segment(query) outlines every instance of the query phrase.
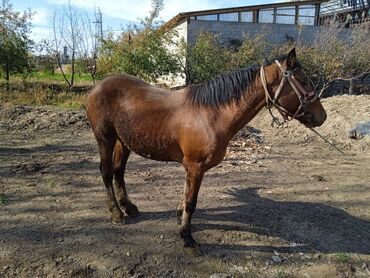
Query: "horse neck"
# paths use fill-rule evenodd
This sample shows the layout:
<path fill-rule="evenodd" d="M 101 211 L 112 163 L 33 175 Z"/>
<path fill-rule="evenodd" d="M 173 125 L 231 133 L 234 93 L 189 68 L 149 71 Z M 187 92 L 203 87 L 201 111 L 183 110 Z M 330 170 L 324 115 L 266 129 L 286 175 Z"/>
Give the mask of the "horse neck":
<path fill-rule="evenodd" d="M 233 103 L 221 109 L 220 118 L 223 123 L 222 127 L 224 131 L 228 133 L 230 139 L 241 129 L 256 116 L 261 109 L 265 106 L 266 102 L 265 94 L 264 89 L 262 85 L 260 76 L 258 75 L 250 86 L 248 86 L 247 90 L 243 95 L 243 96 L 238 103 Z"/>

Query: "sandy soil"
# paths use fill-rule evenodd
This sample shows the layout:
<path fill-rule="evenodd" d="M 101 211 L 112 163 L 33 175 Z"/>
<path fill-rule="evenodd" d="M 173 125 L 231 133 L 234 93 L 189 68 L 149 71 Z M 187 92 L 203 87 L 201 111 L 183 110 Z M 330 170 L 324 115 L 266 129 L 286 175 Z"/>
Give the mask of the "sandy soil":
<path fill-rule="evenodd" d="M 197 210 L 193 217 L 194 237 L 201 245 L 202 256 L 192 257 L 183 251 L 176 224 L 175 208 L 182 193 L 184 178 L 183 166 L 173 163 L 161 163 L 134 156 L 130 157 L 126 178 L 131 199 L 138 205 L 142 215 L 124 225 L 112 225 L 104 202 L 105 192 L 98 168 L 97 148 L 83 111 L 65 111 L 50 107 L 0 107 L 0 277 L 228 277 L 370 277 L 370 135 L 357 140 L 348 138 L 348 130 L 359 122 L 370 120 L 370 96 L 342 96 L 325 99 L 323 103 L 328 113 L 328 121 L 318 130 L 347 154 L 342 155 L 301 125 L 292 122 L 280 128 L 270 127 L 270 117 L 264 110 L 249 124 L 256 129 L 244 129 L 231 144 L 226 160 L 207 174 L 202 185 Z"/>

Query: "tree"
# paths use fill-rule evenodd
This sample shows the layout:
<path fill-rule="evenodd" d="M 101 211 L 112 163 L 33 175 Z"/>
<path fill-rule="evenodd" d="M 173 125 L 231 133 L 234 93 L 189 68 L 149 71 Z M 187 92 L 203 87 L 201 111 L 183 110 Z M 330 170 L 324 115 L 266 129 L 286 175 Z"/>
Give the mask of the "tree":
<path fill-rule="evenodd" d="M 230 52 L 226 48 L 222 47 L 214 34 L 205 32 L 200 32 L 194 45 L 188 48 L 188 52 L 187 63 L 188 64 L 187 81 L 189 83 L 201 83 L 214 77 L 219 74 L 228 70 L 228 65 L 230 62 Z"/>
<path fill-rule="evenodd" d="M 264 36 L 260 34 L 253 36 L 244 36 L 243 41 L 235 43 L 229 47 L 225 47 L 220 44 L 217 38 L 217 35 L 205 32 L 200 32 L 193 46 L 187 46 L 187 70 L 186 68 L 187 83 L 200 83 L 210 79 L 223 72 L 229 71 L 257 64 L 261 64 L 271 50 L 269 46 L 268 42 Z"/>
<path fill-rule="evenodd" d="M 79 26 L 82 31 L 77 34 L 78 36 L 77 53 L 78 51 L 77 67 L 79 70 L 79 72 L 85 73 L 89 73 L 95 85 L 97 70 L 97 66 L 98 44 L 97 46 L 98 39 L 92 27 L 91 23 L 92 21 L 89 16 L 85 13 L 80 15 L 79 20 Z"/>
<path fill-rule="evenodd" d="M 29 10 L 22 13 L 14 11 L 8 0 L 3 0 L 0 10 L 0 68 L 2 72 L 4 72 L 7 85 L 7 91 L 11 90 L 9 82 L 11 74 L 18 73 L 28 73 L 31 69 L 31 61 L 29 52 L 33 42 L 29 39 L 28 35 L 30 32 L 30 20 L 34 14 Z"/>
<path fill-rule="evenodd" d="M 82 68 L 90 74 L 95 83 L 97 53 L 96 40 L 97 40 L 91 26 L 91 20 L 88 15 L 80 10 L 72 4 L 71 0 L 68 0 L 66 4 L 59 10 L 54 10 L 52 18 L 53 33 L 54 37 L 52 43 L 50 43 L 59 68 L 70 90 L 73 87 L 75 78 L 76 68 L 76 60 L 82 61 Z M 68 75 L 62 65 L 66 63 L 70 64 L 70 72 Z M 68 54 L 68 62 L 64 56 L 65 50 Z"/>
<path fill-rule="evenodd" d="M 180 69 L 180 60 L 177 56 L 169 50 L 168 46 L 173 44 L 173 33 L 161 29 L 156 20 L 163 6 L 163 1 L 152 0 L 152 10 L 148 16 L 142 20 L 140 25 L 129 26 L 122 32 L 120 36 L 116 37 L 111 34 L 105 38 L 99 53 L 98 64 L 99 76 L 106 76 L 111 74 L 124 73 L 136 76 L 149 82 L 156 82 L 160 77 L 168 75 L 172 73 L 177 73 Z"/>
<path fill-rule="evenodd" d="M 36 71 L 42 71 L 47 72 L 53 74 L 55 74 L 55 70 L 57 66 L 53 48 L 52 41 L 45 39 L 35 45 L 36 51 L 41 54 L 35 55 L 33 57 Z"/>
<path fill-rule="evenodd" d="M 149 11 L 149 15 L 142 20 L 141 21 L 144 28 L 145 29 L 154 29 L 159 26 L 157 25 L 161 22 L 156 21 L 156 20 L 159 16 L 160 12 L 162 11 L 164 7 L 163 0 L 152 0 L 152 8 L 150 12 Z"/>
<path fill-rule="evenodd" d="M 323 28 L 318 32 L 312 45 L 306 45 L 304 44 L 298 45 L 298 51 L 305 54 L 301 56 L 302 62 L 313 80 L 319 87 L 322 95 L 335 81 L 346 81 L 350 83 L 350 92 L 354 80 L 355 80 L 370 74 L 370 33 L 368 25 L 364 24 L 352 29 L 346 29 L 338 28 L 333 25 Z"/>
<path fill-rule="evenodd" d="M 156 30 L 147 29 L 142 31 L 138 34 L 134 34 L 132 30 L 125 31 L 116 39 L 112 35 L 107 37 L 103 43 L 98 60 L 98 68 L 100 76 L 105 76 L 113 74 L 123 73 L 129 74 L 150 82 L 155 82 L 161 77 L 168 74 L 178 72 L 180 68 L 179 59 L 167 49 L 167 45 L 171 45 L 172 35 Z"/>

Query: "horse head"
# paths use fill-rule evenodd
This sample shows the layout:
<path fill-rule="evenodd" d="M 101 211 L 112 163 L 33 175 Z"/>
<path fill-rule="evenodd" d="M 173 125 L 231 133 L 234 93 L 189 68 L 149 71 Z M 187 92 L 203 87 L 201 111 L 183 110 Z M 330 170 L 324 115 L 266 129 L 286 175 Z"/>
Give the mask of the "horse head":
<path fill-rule="evenodd" d="M 261 79 L 265 90 L 267 107 L 270 109 L 275 106 L 286 121 L 287 120 L 296 119 L 309 128 L 316 127 L 322 125 L 326 119 L 326 113 L 320 101 L 320 99 L 313 83 L 304 70 L 302 66 L 299 62 L 294 48 L 289 53 L 281 58 L 277 59 L 272 63 L 270 65 L 261 67 Z M 268 90 L 266 78 L 267 74 L 271 74 L 273 76 L 271 84 L 271 90 Z"/>

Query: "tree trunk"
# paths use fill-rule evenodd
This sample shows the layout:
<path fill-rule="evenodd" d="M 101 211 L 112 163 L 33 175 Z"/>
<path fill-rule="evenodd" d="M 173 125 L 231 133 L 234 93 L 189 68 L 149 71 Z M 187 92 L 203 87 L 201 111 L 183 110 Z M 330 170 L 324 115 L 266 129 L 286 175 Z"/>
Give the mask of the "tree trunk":
<path fill-rule="evenodd" d="M 73 48 L 72 52 L 71 67 L 71 78 L 69 90 L 71 91 L 74 84 L 75 68 L 75 49 Z"/>
<path fill-rule="evenodd" d="M 5 75 L 6 82 L 6 91 L 9 92 L 10 92 L 10 72 L 9 57 L 7 57 L 6 70 L 5 68 L 6 76 Z"/>
<path fill-rule="evenodd" d="M 56 56 L 57 61 L 58 65 L 59 68 L 62 74 L 64 79 L 68 85 L 69 89 L 70 88 L 72 87 L 69 80 L 68 79 L 63 69 L 63 67 L 60 57 L 59 53 L 57 53 Z"/>

